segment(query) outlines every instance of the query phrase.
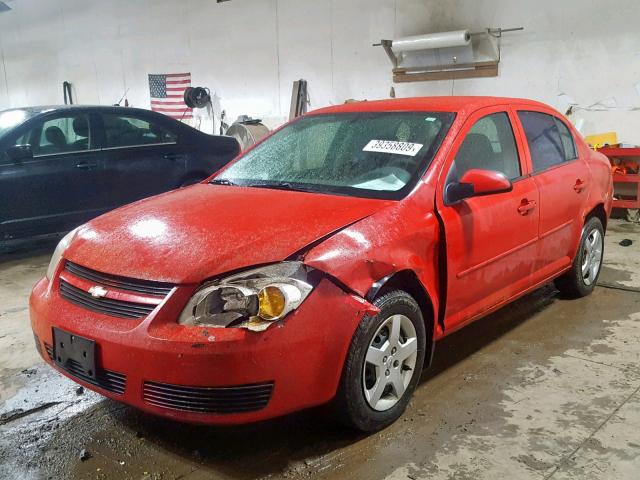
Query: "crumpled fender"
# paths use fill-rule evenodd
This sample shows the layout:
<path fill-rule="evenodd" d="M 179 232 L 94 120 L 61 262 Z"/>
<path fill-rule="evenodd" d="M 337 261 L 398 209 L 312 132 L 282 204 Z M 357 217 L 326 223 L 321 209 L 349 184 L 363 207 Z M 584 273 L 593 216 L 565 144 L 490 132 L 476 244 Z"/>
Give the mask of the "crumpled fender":
<path fill-rule="evenodd" d="M 440 239 L 440 230 L 438 220 L 434 212 L 432 189 L 423 184 L 420 192 L 402 202 L 396 203 L 341 230 L 304 254 L 303 262 L 334 277 L 354 292 L 364 298 L 375 282 L 396 272 L 407 270 L 413 271 L 421 282 L 429 297 L 434 309 L 434 318 L 437 318 L 438 306 L 438 243 Z"/>

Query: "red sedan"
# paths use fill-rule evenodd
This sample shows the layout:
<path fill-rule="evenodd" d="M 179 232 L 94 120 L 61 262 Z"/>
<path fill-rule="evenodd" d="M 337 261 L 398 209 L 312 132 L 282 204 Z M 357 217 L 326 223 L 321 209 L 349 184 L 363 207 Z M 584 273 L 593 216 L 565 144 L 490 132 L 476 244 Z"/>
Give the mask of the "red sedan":
<path fill-rule="evenodd" d="M 374 432 L 401 416 L 439 339 L 553 279 L 564 295 L 583 296 L 593 291 L 601 267 L 604 234 L 612 202 L 612 181 L 607 158 L 590 150 L 569 122 L 553 108 L 529 100 L 480 97 L 433 97 L 357 103 L 321 109 L 290 122 L 203 183 L 132 204 L 102 216 L 69 233 L 57 247 L 45 277 L 35 286 L 30 301 L 31 321 L 38 349 L 47 363 L 84 386 L 148 412 L 190 422 L 221 424 L 252 422 L 331 402 L 338 417 L 358 429 Z"/>

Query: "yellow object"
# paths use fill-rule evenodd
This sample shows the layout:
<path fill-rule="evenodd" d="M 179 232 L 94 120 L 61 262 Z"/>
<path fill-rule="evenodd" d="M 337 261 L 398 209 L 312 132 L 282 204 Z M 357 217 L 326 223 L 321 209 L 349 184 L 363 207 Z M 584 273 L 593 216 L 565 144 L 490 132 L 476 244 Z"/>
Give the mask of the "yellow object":
<path fill-rule="evenodd" d="M 595 149 L 600 148 L 604 146 L 609 146 L 618 145 L 617 136 L 616 132 L 605 132 L 607 133 L 595 134 L 586 136 L 585 140 L 591 148 Z"/>
<path fill-rule="evenodd" d="M 265 320 L 275 320 L 279 318 L 285 310 L 286 300 L 284 293 L 277 286 L 267 286 L 258 293 L 259 307 L 258 315 Z"/>

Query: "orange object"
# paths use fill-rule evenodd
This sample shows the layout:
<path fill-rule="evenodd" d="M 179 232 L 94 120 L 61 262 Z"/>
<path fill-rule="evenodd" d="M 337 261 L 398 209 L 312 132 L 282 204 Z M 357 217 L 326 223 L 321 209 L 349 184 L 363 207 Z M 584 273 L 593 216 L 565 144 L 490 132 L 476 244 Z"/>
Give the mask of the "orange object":
<path fill-rule="evenodd" d="M 612 166 L 613 182 L 616 184 L 636 185 L 635 189 L 636 193 L 635 198 L 617 198 L 613 200 L 613 208 L 635 209 L 640 208 L 640 176 L 638 173 L 640 165 L 640 148 L 603 147 L 597 151 L 607 156 Z"/>

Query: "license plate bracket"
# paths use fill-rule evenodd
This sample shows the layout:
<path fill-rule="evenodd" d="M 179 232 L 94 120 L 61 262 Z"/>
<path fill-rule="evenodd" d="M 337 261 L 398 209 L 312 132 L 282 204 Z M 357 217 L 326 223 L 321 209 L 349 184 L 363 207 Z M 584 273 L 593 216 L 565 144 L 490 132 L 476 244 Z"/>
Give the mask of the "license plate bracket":
<path fill-rule="evenodd" d="M 95 341 L 76 335 L 54 327 L 53 329 L 54 351 L 54 362 L 62 368 L 73 373 L 79 373 L 94 380 L 96 379 L 95 356 Z"/>

